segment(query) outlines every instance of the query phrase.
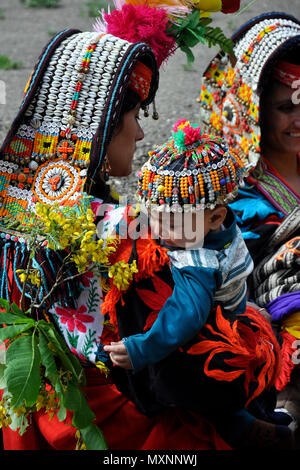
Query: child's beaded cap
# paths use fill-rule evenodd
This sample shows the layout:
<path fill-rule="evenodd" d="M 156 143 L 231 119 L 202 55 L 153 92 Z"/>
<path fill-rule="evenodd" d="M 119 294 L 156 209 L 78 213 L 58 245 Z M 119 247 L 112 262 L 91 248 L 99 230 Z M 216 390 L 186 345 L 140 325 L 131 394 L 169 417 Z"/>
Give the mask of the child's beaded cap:
<path fill-rule="evenodd" d="M 172 137 L 163 145 L 156 147 L 154 151 L 148 153 L 150 157 L 140 171 L 138 182 L 137 197 L 148 207 L 153 204 L 160 209 L 175 212 L 187 209 L 212 209 L 218 205 L 224 205 L 231 201 L 237 194 L 239 185 L 243 184 L 243 178 L 247 171 L 247 166 L 243 164 L 239 157 L 232 152 L 220 137 L 205 134 L 201 128 L 184 119 L 177 122 L 173 128 Z"/>
<path fill-rule="evenodd" d="M 36 201 L 47 204 L 59 203 L 72 206 L 84 189 L 86 184 L 98 173 L 117 122 L 127 87 L 137 89 L 136 84 L 130 79 L 136 67 L 147 71 L 147 80 L 143 82 L 143 88 L 136 91 L 144 98 L 142 105 L 148 105 L 153 99 L 158 86 L 158 71 L 154 53 L 150 47 L 143 43 L 132 43 L 109 34 L 101 34 L 94 32 L 80 32 L 73 30 L 67 30 L 55 36 L 45 48 L 36 65 L 26 88 L 24 98 L 18 114 L 0 150 L 0 216 L 14 216 L 35 206 Z"/>
<path fill-rule="evenodd" d="M 202 124 L 206 132 L 217 135 L 222 135 L 228 144 L 234 148 L 241 158 L 255 166 L 260 156 L 261 131 L 260 126 L 260 96 L 262 89 L 266 84 L 264 79 L 266 70 L 278 60 L 279 55 L 285 50 L 300 42 L 300 22 L 292 16 L 282 13 L 268 13 L 255 18 L 241 27 L 233 37 L 236 61 L 233 65 L 231 58 L 223 53 L 218 54 L 209 65 L 204 74 L 199 100 Z"/>

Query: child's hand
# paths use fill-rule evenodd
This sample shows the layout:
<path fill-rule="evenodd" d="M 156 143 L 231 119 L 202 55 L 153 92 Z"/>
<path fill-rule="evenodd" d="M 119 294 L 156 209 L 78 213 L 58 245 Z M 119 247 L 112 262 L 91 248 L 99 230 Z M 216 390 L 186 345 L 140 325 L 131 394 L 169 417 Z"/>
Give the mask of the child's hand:
<path fill-rule="evenodd" d="M 112 362 L 116 365 L 125 369 L 132 369 L 132 365 L 126 348 L 123 342 L 121 341 L 119 342 L 113 342 L 109 345 L 104 346 L 104 350 L 108 353 Z"/>

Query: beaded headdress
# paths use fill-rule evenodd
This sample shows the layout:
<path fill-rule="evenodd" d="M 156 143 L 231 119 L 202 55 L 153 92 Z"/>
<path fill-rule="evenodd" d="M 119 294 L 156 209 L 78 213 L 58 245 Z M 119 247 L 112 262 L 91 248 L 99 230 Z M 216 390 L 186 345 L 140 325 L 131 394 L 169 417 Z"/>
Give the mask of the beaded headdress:
<path fill-rule="evenodd" d="M 152 71 L 143 103 L 147 104 L 153 100 L 158 84 L 158 71 L 153 51 L 145 44 L 133 44 L 108 34 L 86 33 L 67 31 L 58 35 L 48 44 L 35 68 L 28 86 L 19 112 L 0 150 L 0 160 L 1 196 L 0 215 L 11 215 L 30 207 L 37 201 L 44 203 L 73 203 L 82 191 L 87 178 L 93 178 L 99 169 L 118 119 L 125 91 L 133 71 L 138 63 Z"/>
<path fill-rule="evenodd" d="M 239 185 L 243 185 L 243 178 L 246 174 L 247 168 L 225 143 L 221 137 L 205 134 L 201 128 L 184 119 L 177 122 L 173 129 L 171 138 L 165 143 L 149 153 L 150 157 L 141 170 L 139 176 L 137 193 L 138 199 L 147 206 L 154 205 L 173 212 L 181 211 L 186 208 L 207 209 L 212 209 L 218 205 L 224 205 L 233 200 L 237 194 Z"/>
<path fill-rule="evenodd" d="M 282 13 L 268 13 L 255 18 L 241 27 L 233 37 L 236 63 L 232 63 L 230 56 L 221 52 L 213 59 L 204 73 L 200 97 L 198 99 L 201 109 L 200 116 L 202 124 L 206 132 L 223 136 L 228 145 L 232 146 L 241 158 L 255 166 L 260 156 L 261 131 L 260 126 L 260 97 L 262 90 L 266 85 L 267 70 L 274 66 L 282 53 L 300 42 L 300 21 L 289 15 Z"/>

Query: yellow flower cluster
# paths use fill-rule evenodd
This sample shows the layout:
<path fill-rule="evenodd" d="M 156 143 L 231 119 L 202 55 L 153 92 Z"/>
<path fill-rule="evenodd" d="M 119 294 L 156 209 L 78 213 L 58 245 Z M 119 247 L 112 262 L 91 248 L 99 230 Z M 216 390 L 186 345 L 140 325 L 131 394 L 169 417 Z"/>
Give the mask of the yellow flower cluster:
<path fill-rule="evenodd" d="M 113 279 L 113 283 L 117 286 L 118 289 L 123 291 L 127 290 L 133 278 L 133 274 L 138 272 L 138 271 L 135 259 L 131 264 L 126 263 L 123 259 L 122 261 L 116 263 L 108 269 L 108 273 L 109 277 Z"/>
<path fill-rule="evenodd" d="M 3 426 L 5 428 L 11 424 L 11 419 L 7 412 L 6 408 L 3 406 L 3 402 L 0 402 L 0 430 Z"/>
<path fill-rule="evenodd" d="M 28 275 L 28 279 L 30 282 L 38 287 L 40 287 L 41 283 L 41 275 L 38 269 L 31 269 L 27 275 L 26 270 L 20 269 L 15 272 L 20 275 L 19 276 L 20 280 L 22 283 L 26 282 L 27 277 Z"/>
<path fill-rule="evenodd" d="M 51 206 L 41 204 L 37 204 L 36 209 L 36 213 L 39 219 L 44 225 L 44 231 L 49 243 L 48 247 L 52 249 L 66 249 L 70 252 L 73 252 L 71 259 L 75 262 L 79 272 L 84 272 L 92 263 L 104 265 L 108 264 L 108 257 L 111 252 L 115 251 L 115 243 L 108 238 L 105 243 L 102 239 L 96 239 L 96 229 L 93 211 L 88 207 L 76 206 L 76 211 L 72 208 L 65 208 L 55 204 Z"/>

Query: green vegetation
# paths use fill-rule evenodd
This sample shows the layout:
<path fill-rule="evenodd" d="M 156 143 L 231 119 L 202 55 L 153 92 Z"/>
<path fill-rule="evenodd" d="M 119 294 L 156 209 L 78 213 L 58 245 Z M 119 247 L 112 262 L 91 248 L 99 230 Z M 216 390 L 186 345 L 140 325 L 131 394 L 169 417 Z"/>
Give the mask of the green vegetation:
<path fill-rule="evenodd" d="M 4 13 L 2 9 L 0 9 L 0 20 L 6 19 L 5 18 Z"/>
<path fill-rule="evenodd" d="M 20 2 L 24 4 L 26 7 L 47 8 L 53 8 L 57 7 L 61 0 L 20 0 Z"/>
<path fill-rule="evenodd" d="M 47 32 L 50 37 L 53 37 L 59 32 L 49 29 Z"/>
<path fill-rule="evenodd" d="M 21 68 L 23 64 L 20 62 L 12 62 L 8 56 L 0 54 L 0 69 L 8 70 L 12 69 L 16 69 Z"/>
<path fill-rule="evenodd" d="M 91 0 L 87 2 L 85 2 L 86 10 L 81 10 L 80 13 L 83 16 L 87 14 L 90 17 L 94 18 L 99 16 L 99 11 L 103 9 L 106 11 L 108 10 L 108 4 L 109 2 L 102 0 Z"/>

